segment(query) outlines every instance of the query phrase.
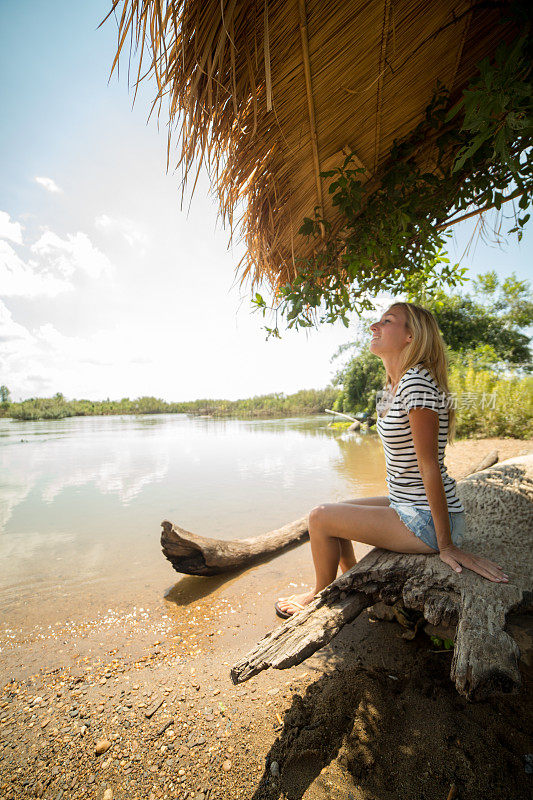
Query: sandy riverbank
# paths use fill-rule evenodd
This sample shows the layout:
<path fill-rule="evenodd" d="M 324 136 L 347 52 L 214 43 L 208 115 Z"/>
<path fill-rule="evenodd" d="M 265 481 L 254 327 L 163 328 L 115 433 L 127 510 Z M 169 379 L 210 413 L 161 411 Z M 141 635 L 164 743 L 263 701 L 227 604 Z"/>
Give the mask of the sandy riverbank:
<path fill-rule="evenodd" d="M 238 688 L 231 684 L 229 668 L 269 630 L 281 623 L 272 610 L 274 598 L 294 580 L 307 585 L 313 576 L 308 543 L 299 547 L 301 573 L 293 576 L 295 558 L 290 552 L 277 556 L 275 575 L 260 566 L 226 578 L 185 578 L 159 603 L 147 608 L 106 610 L 96 618 L 2 642 L 3 676 L 0 715 L 0 796 L 7 798 L 115 798 L 147 800 L 166 798 L 289 800 L 446 800 L 453 782 L 462 800 L 529 798 L 533 776 L 528 771 L 533 751 L 532 665 L 522 662 L 523 692 L 519 695 L 472 704 L 458 696 L 448 677 L 452 651 L 440 651 L 424 633 L 408 641 L 397 622 L 372 621 L 366 611 L 327 646 L 298 667 L 285 671 L 268 670 Z M 492 448 L 499 451 L 501 460 L 533 450 L 533 441 L 494 439 L 458 442 L 447 449 L 447 468 L 456 479 L 469 472 Z M 96 743 L 104 741 L 111 746 L 96 756 Z"/>

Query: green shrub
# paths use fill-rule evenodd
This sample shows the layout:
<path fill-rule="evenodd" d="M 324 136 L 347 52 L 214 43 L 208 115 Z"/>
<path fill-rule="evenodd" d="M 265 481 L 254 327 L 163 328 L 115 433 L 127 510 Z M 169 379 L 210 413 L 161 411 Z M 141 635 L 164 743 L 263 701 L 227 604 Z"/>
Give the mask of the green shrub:
<path fill-rule="evenodd" d="M 529 438 L 533 436 L 533 375 L 521 376 L 510 371 L 506 374 L 499 373 L 489 367 L 481 368 L 472 355 L 466 356 L 463 364 L 455 363 L 450 367 L 450 390 L 454 396 L 456 411 L 456 434 L 458 438 L 473 437 L 479 438 L 498 437 Z"/>

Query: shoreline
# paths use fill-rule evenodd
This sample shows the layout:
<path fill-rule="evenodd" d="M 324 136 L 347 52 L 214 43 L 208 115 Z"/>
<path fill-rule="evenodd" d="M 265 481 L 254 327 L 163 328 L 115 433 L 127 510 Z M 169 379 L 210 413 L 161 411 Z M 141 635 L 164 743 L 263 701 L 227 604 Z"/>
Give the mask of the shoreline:
<path fill-rule="evenodd" d="M 521 661 L 522 693 L 470 704 L 458 695 L 448 676 L 453 651 L 438 650 L 425 633 L 407 641 L 398 622 L 372 620 L 366 611 L 331 642 L 300 665 L 286 670 L 268 670 L 240 686 L 232 686 L 229 669 L 267 632 L 283 622 L 274 615 L 273 600 L 287 586 L 303 586 L 313 578 L 308 542 L 262 565 L 218 578 L 179 578 L 172 589 L 154 603 L 106 609 L 94 617 L 4 641 L 0 709 L 1 796 L 10 799 L 42 797 L 53 800 L 88 797 L 97 800 L 192 800 L 282 800 L 366 800 L 371 796 L 386 800 L 443 800 L 454 782 L 463 800 L 480 800 L 491 794 L 502 800 L 529 798 L 532 776 L 526 772 L 525 754 L 531 753 L 533 718 L 531 662 Z M 533 440 L 482 439 L 457 441 L 446 448 L 446 466 L 457 480 L 495 448 L 501 460 L 533 450 Z M 96 756 L 96 745 L 103 740 L 110 744 L 106 751 Z"/>

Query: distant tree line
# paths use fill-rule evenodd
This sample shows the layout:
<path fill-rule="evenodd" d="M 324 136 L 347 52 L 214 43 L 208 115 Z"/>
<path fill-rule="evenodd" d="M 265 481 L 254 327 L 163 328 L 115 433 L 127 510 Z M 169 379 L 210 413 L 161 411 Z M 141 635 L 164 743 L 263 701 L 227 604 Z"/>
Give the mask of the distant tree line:
<path fill-rule="evenodd" d="M 32 398 L 19 402 L 9 402 L 9 390 L 4 385 L 0 389 L 0 416 L 21 420 L 58 419 L 76 416 L 163 414 L 168 413 L 184 413 L 217 417 L 235 417 L 258 418 L 300 416 L 322 413 L 333 404 L 339 391 L 331 386 L 317 390 L 302 390 L 293 394 L 273 393 L 234 401 L 221 399 L 201 399 L 190 401 L 168 403 L 161 399 L 149 396 L 140 397 L 134 400 L 129 399 L 96 401 L 86 400 L 66 400 L 62 394 L 58 393 L 51 398 Z"/>

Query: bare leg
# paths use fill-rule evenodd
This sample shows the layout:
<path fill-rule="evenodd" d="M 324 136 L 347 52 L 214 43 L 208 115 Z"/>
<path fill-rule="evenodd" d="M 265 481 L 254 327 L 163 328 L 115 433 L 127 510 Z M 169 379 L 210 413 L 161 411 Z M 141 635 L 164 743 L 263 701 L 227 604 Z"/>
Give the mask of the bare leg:
<path fill-rule="evenodd" d="M 357 562 L 351 540 L 346 539 L 339 539 L 340 547 L 340 552 L 339 567 L 342 574 L 355 565 Z M 377 496 L 365 498 L 357 498 L 345 501 L 346 503 L 360 505 L 389 506 L 390 501 L 388 496 Z"/>
<path fill-rule="evenodd" d="M 389 507 L 388 498 L 380 498 L 375 506 L 368 502 L 371 498 L 364 498 L 367 502 L 349 502 L 325 504 L 312 509 L 309 518 L 309 530 L 313 560 L 315 569 L 315 587 L 313 591 L 294 596 L 295 601 L 306 606 L 316 594 L 335 580 L 341 556 L 341 542 L 354 540 L 397 552 L 434 554 L 436 551 L 413 534 L 404 524 L 395 510 Z M 280 608 L 291 613 L 298 609 L 286 598 L 278 598 Z"/>
<path fill-rule="evenodd" d="M 348 540 L 339 540 L 340 548 L 339 566 L 341 574 L 343 574 L 357 563 L 357 561 L 353 547 L 352 542 Z"/>

